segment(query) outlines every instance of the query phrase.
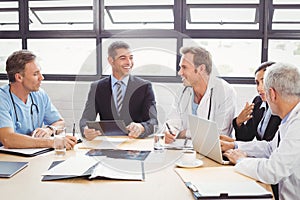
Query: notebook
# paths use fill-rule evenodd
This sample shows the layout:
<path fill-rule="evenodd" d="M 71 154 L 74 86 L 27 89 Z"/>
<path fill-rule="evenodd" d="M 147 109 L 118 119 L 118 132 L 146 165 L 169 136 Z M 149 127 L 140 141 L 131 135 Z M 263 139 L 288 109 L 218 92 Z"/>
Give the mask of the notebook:
<path fill-rule="evenodd" d="M 18 149 L 10 149 L 6 148 L 3 146 L 1 146 L 0 149 L 0 153 L 3 153 L 15 155 L 27 157 L 31 157 L 46 153 L 55 150 L 52 148 L 34 148 Z"/>
<path fill-rule="evenodd" d="M 81 175 L 44 175 L 42 179 L 42 181 L 47 181 L 60 180 L 64 179 L 79 178 L 85 178 L 89 177 L 92 173 L 92 172 L 95 167 L 96 166 L 93 166 L 90 168 L 85 172 Z M 61 161 L 53 161 L 49 168 L 49 170 L 54 167 L 63 162 L 65 161 L 63 160 L 59 160 Z"/>
<path fill-rule="evenodd" d="M 76 178 L 97 179 L 105 179 L 128 180 L 132 180 L 143 181 L 145 178 L 144 168 L 144 164 L 141 160 L 118 159 L 110 158 L 103 156 L 99 156 L 96 158 L 82 155 L 82 156 L 71 157 L 64 161 L 54 161 L 49 168 L 48 170 L 41 175 L 43 176 L 42 181 L 50 181 L 64 179 Z"/>
<path fill-rule="evenodd" d="M 221 164 L 229 164 L 229 160 L 225 160 L 222 154 L 217 126 L 215 122 L 193 115 L 190 114 L 188 117 L 189 119 L 189 124 L 194 150 L 207 157 Z"/>
<path fill-rule="evenodd" d="M 28 166 L 28 162 L 18 162 L 4 161 L 0 161 L 0 178 L 9 178 L 13 176 L 27 166 Z"/>

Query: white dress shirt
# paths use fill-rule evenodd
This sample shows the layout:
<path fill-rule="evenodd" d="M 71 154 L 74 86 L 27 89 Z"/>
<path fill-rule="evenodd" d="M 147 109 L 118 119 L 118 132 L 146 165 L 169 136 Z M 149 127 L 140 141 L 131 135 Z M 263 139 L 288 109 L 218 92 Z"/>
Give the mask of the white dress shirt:
<path fill-rule="evenodd" d="M 299 130 L 300 124 L 300 103 L 298 103 L 292 111 L 288 115 L 286 121 L 284 118 L 273 140 L 269 142 L 263 141 L 242 142 L 238 142 L 239 149 L 247 152 L 248 156 L 252 156 L 257 158 L 246 158 L 237 163 L 234 170 L 268 184 L 275 184 L 279 183 L 279 199 L 299 199 L 300 183 L 300 134 Z M 281 138 L 279 146 L 278 145 L 278 135 L 279 133 Z"/>

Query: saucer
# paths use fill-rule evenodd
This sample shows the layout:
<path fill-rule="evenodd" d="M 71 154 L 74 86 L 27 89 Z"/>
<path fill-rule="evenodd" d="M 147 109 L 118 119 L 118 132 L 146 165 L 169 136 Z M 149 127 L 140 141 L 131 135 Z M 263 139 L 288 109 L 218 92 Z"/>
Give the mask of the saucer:
<path fill-rule="evenodd" d="M 180 160 L 175 163 L 178 167 L 187 168 L 192 168 L 199 167 L 203 165 L 203 161 L 198 159 L 197 159 L 192 163 L 190 164 L 182 163 L 181 160 Z"/>

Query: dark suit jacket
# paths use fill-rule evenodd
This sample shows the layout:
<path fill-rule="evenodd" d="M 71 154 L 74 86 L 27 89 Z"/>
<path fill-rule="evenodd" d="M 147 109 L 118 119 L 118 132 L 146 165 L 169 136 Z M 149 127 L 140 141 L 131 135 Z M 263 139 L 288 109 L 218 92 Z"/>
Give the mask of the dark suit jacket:
<path fill-rule="evenodd" d="M 81 132 L 86 124 L 86 121 L 94 121 L 98 113 L 101 120 L 123 120 L 127 126 L 131 122 L 135 122 L 140 123 L 145 127 L 145 132 L 139 137 L 144 137 L 149 135 L 149 134 L 153 133 L 153 125 L 157 124 L 157 115 L 156 104 L 154 94 L 151 83 L 140 78 L 134 76 L 130 76 L 124 98 L 122 107 L 120 112 L 120 116 L 118 115 L 114 101 L 111 88 L 111 77 L 109 76 L 93 83 L 92 83 L 91 87 L 82 117 L 80 121 Z"/>
<path fill-rule="evenodd" d="M 281 119 L 277 116 L 271 115 L 271 117 L 266 128 L 263 138 L 261 138 L 257 131 L 257 128 L 259 124 L 262 119 L 264 111 L 263 109 L 259 109 L 262 103 L 260 96 L 256 96 L 253 101 L 254 105 L 253 114 L 252 112 L 253 117 L 244 124 L 242 124 L 239 128 L 236 123 L 236 118 L 233 119 L 233 126 L 235 130 L 235 132 L 236 140 L 243 141 L 250 141 L 254 139 L 255 136 L 257 140 L 264 140 L 268 141 L 272 140 L 281 122 Z"/>

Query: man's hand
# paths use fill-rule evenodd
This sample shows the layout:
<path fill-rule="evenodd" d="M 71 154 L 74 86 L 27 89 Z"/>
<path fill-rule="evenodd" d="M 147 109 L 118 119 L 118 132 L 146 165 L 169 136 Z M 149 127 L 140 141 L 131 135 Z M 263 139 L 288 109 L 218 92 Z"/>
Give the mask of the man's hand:
<path fill-rule="evenodd" d="M 166 131 L 164 132 L 165 136 L 165 143 L 168 144 L 169 144 L 175 141 L 176 137 L 176 135 L 172 134 L 168 131 Z"/>
<path fill-rule="evenodd" d="M 51 129 L 47 128 L 39 128 L 35 129 L 32 133 L 31 136 L 37 138 L 47 138 L 52 137 L 50 136 L 54 133 L 53 132 Z"/>
<path fill-rule="evenodd" d="M 143 126 L 141 125 L 143 124 L 132 122 L 125 128 L 129 131 L 128 136 L 131 138 L 138 138 L 145 130 Z"/>
<path fill-rule="evenodd" d="M 227 157 L 229 159 L 231 163 L 236 164 L 239 159 L 246 158 L 247 156 L 248 155 L 244 152 L 238 149 L 232 150 L 234 149 L 229 149 L 231 150 L 226 151 L 223 155 Z"/>
<path fill-rule="evenodd" d="M 102 134 L 99 130 L 91 129 L 90 129 L 86 127 L 84 129 L 84 137 L 88 140 L 92 140 L 98 136 L 102 135 Z"/>
<path fill-rule="evenodd" d="M 220 135 L 220 143 L 222 152 L 224 152 L 230 149 L 234 149 L 235 146 L 234 141 L 236 140 L 228 136 L 224 135 Z"/>
<path fill-rule="evenodd" d="M 74 136 L 66 135 L 65 140 L 65 145 L 67 150 L 73 149 L 73 148 L 77 143 L 77 138 Z"/>

